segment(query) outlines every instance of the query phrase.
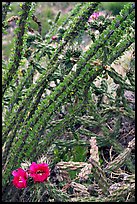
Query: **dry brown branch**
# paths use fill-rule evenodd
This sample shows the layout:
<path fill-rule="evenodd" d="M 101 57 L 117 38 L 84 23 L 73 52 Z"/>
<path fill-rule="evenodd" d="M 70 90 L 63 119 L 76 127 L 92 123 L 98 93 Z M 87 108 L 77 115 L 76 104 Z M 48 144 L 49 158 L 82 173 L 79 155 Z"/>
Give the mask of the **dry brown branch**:
<path fill-rule="evenodd" d="M 58 162 L 56 166 L 60 168 L 58 169 L 65 169 L 76 170 L 76 169 L 84 167 L 84 166 L 88 164 L 85 162 L 59 162 L 59 164 Z"/>
<path fill-rule="evenodd" d="M 99 186 L 102 190 L 103 194 L 109 194 L 108 187 L 109 189 L 109 183 L 107 178 L 106 177 L 105 173 L 101 168 L 96 161 L 91 158 L 90 157 L 90 161 L 93 166 L 93 170 L 92 168 L 93 174 Z"/>
<path fill-rule="evenodd" d="M 76 195 L 85 196 L 89 195 L 88 188 L 81 184 L 74 182 L 73 183 L 72 181 L 71 186 L 73 189 L 75 194 L 76 192 Z"/>
<path fill-rule="evenodd" d="M 82 198 L 82 197 L 75 198 L 71 198 L 71 201 L 74 202 L 93 202 L 91 201 L 100 202 L 114 202 L 123 201 L 125 197 L 127 197 L 130 192 L 130 196 L 132 195 L 133 198 L 135 191 L 135 184 L 130 185 L 129 183 L 128 185 L 124 185 L 119 187 L 119 188 L 116 189 L 118 190 L 114 190 L 112 194 L 107 196 L 107 197 L 105 196 L 101 197 L 103 196 L 97 197 L 97 198 L 93 196 L 89 197 Z"/>
<path fill-rule="evenodd" d="M 135 137 L 130 143 L 129 141 L 128 147 L 120 154 L 112 161 L 108 163 L 105 169 L 105 170 L 109 170 L 113 171 L 118 169 L 119 167 L 123 165 L 125 161 L 129 156 L 132 150 L 133 148 L 134 150 L 135 144 Z"/>

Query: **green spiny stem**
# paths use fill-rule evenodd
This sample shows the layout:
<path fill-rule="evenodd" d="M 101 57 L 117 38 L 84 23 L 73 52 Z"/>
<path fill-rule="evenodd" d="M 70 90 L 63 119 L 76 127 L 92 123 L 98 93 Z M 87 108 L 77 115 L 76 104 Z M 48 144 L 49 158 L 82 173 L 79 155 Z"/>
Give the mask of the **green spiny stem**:
<path fill-rule="evenodd" d="M 42 90 L 39 91 L 42 93 Z M 40 95 L 40 94 L 39 93 L 39 95 Z"/>
<path fill-rule="evenodd" d="M 128 84 L 126 84 L 125 80 L 123 80 L 121 75 L 119 74 L 111 67 L 110 70 L 107 70 L 108 75 L 114 80 L 115 84 L 121 84 L 121 86 L 124 86 L 126 90 L 134 91 L 134 87 Z"/>
<path fill-rule="evenodd" d="M 60 190 L 57 189 L 53 184 L 49 183 L 45 183 L 45 184 L 44 188 L 45 186 L 50 197 L 54 199 L 55 202 L 68 202 L 69 200 L 69 196 L 65 193 L 64 193 Z M 44 195 L 41 195 L 43 196 L 40 198 L 41 200 Z"/>
<path fill-rule="evenodd" d="M 114 51 L 113 60 L 111 56 L 111 59 L 108 59 L 108 64 L 111 64 L 111 61 L 115 61 L 119 56 L 119 54 L 120 52 L 122 56 L 122 54 L 126 49 L 132 45 L 133 42 L 134 44 L 134 38 L 133 37 L 129 39 L 131 40 L 126 41 L 126 46 L 124 40 L 127 40 L 125 39 L 121 42 L 123 43 L 119 43 L 121 44 L 115 48 L 120 50 L 119 51 L 115 50 Z M 123 44 L 124 46 L 125 47 L 122 46 Z"/>
<path fill-rule="evenodd" d="M 7 156 L 9 155 L 8 152 L 9 154 L 9 150 L 12 146 L 12 144 L 14 139 L 12 136 L 11 138 L 9 133 L 9 138 L 4 142 L 2 149 L 2 166 L 4 166 L 7 159 Z M 17 130 L 17 129 L 18 128 L 14 129 L 13 134 L 16 134 Z"/>
<path fill-rule="evenodd" d="M 115 35 L 115 41 L 110 41 L 106 42 L 105 46 L 109 45 L 110 47 L 110 49 L 112 49 L 116 47 L 117 45 L 117 38 L 119 41 L 119 36 L 122 36 L 122 34 L 124 38 L 126 35 L 125 33 L 129 34 L 129 28 L 131 25 L 131 21 L 132 23 L 135 19 L 135 14 L 134 9 L 127 17 L 125 14 L 126 21 L 123 21 L 118 28 L 117 35 Z M 120 15 L 119 16 L 120 18 Z M 124 28 L 126 29 L 123 29 Z"/>
<path fill-rule="evenodd" d="M 103 109 L 100 113 L 100 114 L 103 118 L 106 114 L 114 112 L 112 113 L 116 114 L 114 113 L 120 113 L 125 116 L 129 117 L 133 119 L 135 118 L 134 112 L 133 111 L 131 115 L 128 111 L 127 111 L 121 108 L 120 110 L 118 107 L 112 106 L 114 107 L 107 107 L 109 108 L 105 107 L 105 109 Z"/>
<path fill-rule="evenodd" d="M 42 92 L 42 91 L 41 90 L 41 92 Z"/>
<path fill-rule="evenodd" d="M 48 145 L 51 143 L 52 139 L 48 140 L 50 139 L 48 139 L 47 143 L 48 141 Z M 49 134 L 45 136 L 47 137 L 45 138 L 49 138 L 49 135 Z M 50 138 L 52 138 L 51 135 L 50 136 Z M 74 117 L 73 115 L 72 118 Z M 44 126 L 46 125 L 45 123 Z M 63 126 L 64 128 L 64 125 Z M 56 131 L 57 131 L 57 130 L 56 129 Z M 54 137 L 54 139 L 55 139 L 55 138 Z M 49 144 L 49 142 L 50 142 L 50 143 Z"/>
<path fill-rule="evenodd" d="M 19 24 L 19 32 L 17 34 L 16 46 L 14 55 L 13 62 L 6 77 L 5 78 L 3 86 L 3 91 L 2 93 L 4 94 L 10 83 L 13 78 L 13 76 L 17 70 L 19 66 L 20 61 L 22 57 L 23 47 L 23 40 L 26 28 L 26 22 L 29 15 L 30 10 L 31 8 L 31 4 L 33 3 L 29 2 L 25 2 L 27 3 L 24 3 L 23 7 L 23 11 Z"/>
<path fill-rule="evenodd" d="M 28 70 L 28 74 L 26 74 L 25 80 L 24 77 L 22 78 L 21 82 L 17 88 L 11 99 L 9 103 L 10 104 L 9 106 L 10 112 L 8 109 L 4 118 L 5 126 L 4 128 L 3 126 L 3 132 L 5 136 L 8 135 L 8 134 L 12 128 L 13 124 L 15 124 L 15 120 L 17 119 L 16 117 L 14 121 L 13 119 L 13 118 L 16 113 L 17 112 L 17 114 L 22 110 L 23 106 L 22 105 L 22 109 L 21 107 L 19 111 L 19 107 L 18 110 L 19 112 L 16 111 L 15 110 L 15 103 L 19 102 L 18 101 L 18 97 L 20 94 L 23 88 L 27 83 L 29 79 L 34 73 L 35 69 L 34 68 L 34 64 L 32 59 L 30 62 L 30 66 Z M 8 126 L 10 120 L 11 120 L 14 122 L 10 124 L 8 128 Z"/>
<path fill-rule="evenodd" d="M 43 92 L 43 88 L 41 88 L 41 89 L 37 95 L 36 100 L 34 103 L 34 105 L 32 107 L 32 111 L 30 111 L 29 118 L 30 118 L 35 111 L 36 108 L 40 100 L 40 98 Z M 120 38 L 122 37 L 120 36 L 119 36 Z M 38 98 L 39 96 L 39 100 Z M 121 25 L 122 25 L 122 24 L 121 23 Z M 119 41 L 119 38 L 118 39 Z M 111 40 L 111 42 L 112 42 L 112 41 Z M 112 50 L 112 47 L 111 48 Z M 129 88 L 130 88 L 130 87 L 129 86 Z"/>
<path fill-rule="evenodd" d="M 60 91 L 62 92 L 60 93 L 64 92 L 62 91 L 65 90 L 66 86 L 62 88 L 64 89 Z M 59 95 L 57 94 L 55 99 L 54 99 L 55 101 L 57 99 Z M 19 122 L 18 122 L 19 124 L 22 120 L 22 117 Z M 41 110 L 41 115 L 43 115 L 43 112 Z M 40 116 L 38 118 L 37 116 L 36 122 L 38 120 Z M 45 102 L 42 103 L 44 103 L 44 107 L 45 107 Z M 51 104 L 49 101 L 49 106 Z M 52 102 L 53 100 L 53 99 L 50 101 Z M 34 120 L 33 123 L 34 125 Z M 73 75 L 73 77 L 74 77 L 74 76 Z M 72 79 L 71 78 L 71 80 L 72 80 Z M 69 85 L 69 84 L 68 83 L 68 85 Z M 44 108 L 44 109 L 45 109 L 46 108 Z M 15 132 L 14 131 L 14 133 L 15 133 Z M 14 134 L 13 133 L 13 135 L 14 135 Z"/>
<path fill-rule="evenodd" d="M 100 121 L 96 121 L 95 119 L 91 119 L 90 121 L 90 119 L 77 116 L 75 118 L 77 123 L 79 123 L 79 124 L 84 126 L 85 127 L 91 128 L 100 126 L 100 125 L 106 121 L 106 118 L 104 118 Z"/>
<path fill-rule="evenodd" d="M 73 39 L 73 35 L 69 35 L 72 36 L 68 39 L 66 39 L 67 37 L 68 36 L 64 37 L 64 42 L 60 45 L 55 54 L 51 60 L 49 64 L 49 68 L 47 73 L 46 72 L 46 77 L 45 75 L 40 78 L 38 84 L 37 82 L 37 87 L 36 85 L 33 90 L 33 86 L 35 85 L 32 85 L 32 90 L 31 88 L 29 93 L 28 94 L 28 98 L 27 96 L 25 101 L 21 103 L 23 104 L 19 107 L 14 120 L 12 118 L 13 123 L 9 125 L 11 126 L 10 127 L 15 123 L 17 115 L 18 117 L 20 112 L 24 107 L 24 115 L 26 111 L 25 104 L 26 101 L 29 103 L 34 95 L 36 92 L 37 94 L 38 89 L 41 87 L 42 87 L 38 94 L 36 95 L 40 97 L 42 94 L 48 83 L 47 84 L 47 80 L 51 77 L 53 72 L 55 71 L 57 66 L 54 66 L 55 63 L 59 54 L 64 47 L 68 42 L 69 40 Z M 80 28 L 79 26 L 79 30 L 77 26 L 77 28 L 72 26 L 72 29 L 69 29 L 71 30 L 69 31 L 73 33 L 74 31 L 78 33 Z M 80 20 L 78 16 L 76 19 L 76 23 L 79 24 Z M 85 24 L 86 22 L 87 16 L 85 16 L 85 12 L 83 15 L 85 19 Z M 88 15 L 90 14 L 91 10 L 90 9 L 90 12 L 88 10 Z M 82 27 L 85 25 L 83 24 L 80 26 Z M 50 68 L 51 67 L 51 63 L 53 68 Z M 22 111 L 21 115 L 21 117 L 23 113 Z M 97 6 L 98 4 L 99 3 L 95 4 Z M 89 8 L 91 9 L 90 6 L 89 4 Z M 14 117 L 13 115 L 12 117 Z M 35 105 L 34 106 L 35 108 Z"/>
<path fill-rule="evenodd" d="M 18 158 L 16 157 L 16 159 L 14 159 L 14 162 L 12 161 L 14 157 L 13 157 L 13 155 L 15 156 L 15 153 L 13 152 L 10 154 L 10 156 L 7 158 L 7 161 L 5 165 L 6 169 L 8 168 L 6 166 L 8 162 L 9 162 L 13 164 L 14 163 L 14 168 L 16 167 L 16 165 L 18 165 L 18 163 L 21 158 L 20 158 L 20 155 L 18 155 Z M 28 151 L 28 148 L 27 148 L 24 146 L 23 152 L 24 151 L 25 156 L 27 156 L 25 153 L 26 151 Z M 19 145 L 21 145 L 22 143 L 21 141 Z M 35 149 L 35 146 L 32 148 Z M 70 116 L 68 115 L 68 119 Z M 58 128 L 60 130 L 60 126 Z M 29 144 L 30 147 L 30 144 L 28 143 L 28 144 L 26 144 L 27 145 Z M 31 151 L 30 151 L 30 154 L 31 154 Z M 32 158 L 33 158 L 33 155 L 32 155 Z M 17 159 L 18 159 L 18 162 L 17 162 Z M 63 124 L 66 125 L 66 124 Z M 11 158 L 10 157 L 11 156 Z M 55 129 L 54 129 L 55 130 Z M 20 141 L 20 140 L 19 140 Z M 47 143 L 47 142 L 46 142 Z M 47 144 L 48 145 L 48 144 Z M 15 149 L 14 150 L 15 150 Z"/>
<path fill-rule="evenodd" d="M 39 91 L 42 93 L 43 92 L 43 88 Z M 41 95 L 40 93 L 39 95 Z M 38 99 L 37 101 L 39 101 Z M 34 107 L 36 107 L 35 105 Z M 33 110 L 33 112 L 34 112 L 34 111 Z"/>
<path fill-rule="evenodd" d="M 5 132 L 2 139 L 2 141 L 3 145 L 6 139 L 7 139 L 7 135 L 8 135 L 12 128 L 12 125 L 11 125 L 9 130 L 6 131 L 5 127 L 7 123 L 8 125 L 7 117 L 8 119 L 10 112 L 11 114 L 15 104 L 16 103 L 18 102 L 18 98 L 21 93 L 21 92 L 23 88 L 23 85 L 24 87 L 34 72 L 35 70 L 31 68 L 31 69 L 28 70 L 28 72 L 29 72 L 25 81 L 23 79 L 22 81 L 18 87 L 17 88 L 14 95 L 13 96 L 10 101 L 9 110 L 7 110 L 5 115 L 4 118 L 5 122 L 4 120 L 5 126 L 3 128 L 3 132 Z"/>

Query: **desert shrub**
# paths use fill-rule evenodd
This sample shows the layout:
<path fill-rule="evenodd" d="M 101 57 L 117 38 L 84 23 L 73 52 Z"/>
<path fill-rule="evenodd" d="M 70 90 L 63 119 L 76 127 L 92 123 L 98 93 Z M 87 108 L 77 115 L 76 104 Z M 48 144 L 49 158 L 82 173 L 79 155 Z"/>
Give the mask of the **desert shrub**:
<path fill-rule="evenodd" d="M 134 95 L 135 86 L 134 63 L 134 51 L 135 3 L 127 3 L 116 17 L 106 16 L 100 16 L 98 12 L 99 2 L 87 2 L 77 4 L 61 24 L 59 21 L 60 14 L 59 12 L 50 27 L 49 31 L 44 37 L 40 34 L 42 26 L 40 21 L 35 14 L 36 5 L 35 2 L 24 2 L 21 6 L 21 11 L 18 17 L 10 19 L 10 22 L 16 20 L 17 26 L 14 32 L 14 45 L 8 61 L 3 60 L 2 66 L 3 70 L 2 83 L 3 126 L 2 147 L 2 171 L 3 201 L 37 202 L 38 201 L 50 202 L 85 201 L 125 201 L 130 199 L 134 199 L 134 175 L 135 171 L 134 160 L 134 106 L 134 98 L 128 97 L 131 93 Z M 25 168 L 28 164 L 33 162 L 44 162 L 48 163 L 50 170 L 50 176 L 47 182 L 37 183 L 33 184 L 31 180 L 28 181 L 28 186 L 24 189 L 17 189 L 13 186 L 12 179 L 13 181 L 12 171 L 20 167 Z M 125 75 L 121 75 L 113 66 L 127 51 L 131 51 L 131 56 L 130 65 L 127 69 Z M 10 4 L 6 2 L 3 5 L 3 32 L 9 27 L 9 21 L 6 17 Z M 123 179 L 121 184 L 118 176 L 116 183 L 111 175 L 121 169 Z M 123 130 L 127 140 L 126 147 L 119 140 L 120 134 Z M 126 121 L 133 125 L 127 128 L 131 134 L 129 139 L 129 134 L 121 128 Z M 37 31 L 31 28 L 30 21 L 34 21 L 37 25 Z M 84 36 L 88 36 L 89 46 L 83 43 Z M 108 163 L 102 155 L 103 150 L 107 156 Z M 124 170 L 129 173 L 125 174 Z"/>

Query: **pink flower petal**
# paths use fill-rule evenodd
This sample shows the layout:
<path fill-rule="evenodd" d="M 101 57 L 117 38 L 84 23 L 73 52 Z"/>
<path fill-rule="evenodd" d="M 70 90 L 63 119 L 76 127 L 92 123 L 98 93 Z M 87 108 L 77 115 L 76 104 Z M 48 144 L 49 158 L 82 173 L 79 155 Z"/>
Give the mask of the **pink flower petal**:
<path fill-rule="evenodd" d="M 13 171 L 12 174 L 14 176 L 13 181 L 13 185 L 18 188 L 25 188 L 27 185 L 27 181 L 28 173 L 22 169 L 21 168 L 17 168 L 19 169 Z"/>
<path fill-rule="evenodd" d="M 49 167 L 48 169 L 48 164 L 45 163 L 37 164 L 34 162 L 33 162 L 30 167 L 30 176 L 33 178 L 34 182 L 42 182 L 46 181 L 48 177 L 50 174 Z"/>

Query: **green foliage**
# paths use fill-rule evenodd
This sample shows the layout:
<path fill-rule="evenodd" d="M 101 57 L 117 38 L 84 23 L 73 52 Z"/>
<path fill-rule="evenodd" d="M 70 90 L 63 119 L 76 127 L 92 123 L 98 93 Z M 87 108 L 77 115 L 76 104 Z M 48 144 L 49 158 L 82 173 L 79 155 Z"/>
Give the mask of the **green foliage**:
<path fill-rule="evenodd" d="M 2 81 L 3 95 L 3 135 L 2 139 L 3 199 L 5 201 L 15 201 L 17 196 L 19 200 L 24 200 L 25 190 L 16 196 L 12 198 L 14 190 L 11 186 L 12 179 L 11 170 L 18 168 L 23 160 L 36 161 L 42 155 L 47 155 L 51 161 L 50 165 L 52 169 L 59 161 L 85 162 L 87 158 L 88 149 L 90 145 L 89 140 L 91 137 L 95 137 L 97 141 L 97 145 L 100 149 L 106 146 L 113 146 L 116 153 L 119 154 L 123 151 L 123 147 L 118 141 L 118 137 L 121 126 L 121 119 L 124 114 L 129 118 L 134 119 L 134 112 L 128 103 L 124 94 L 126 90 L 134 92 L 134 60 L 131 61 L 131 68 L 124 77 L 113 68 L 113 64 L 134 44 L 134 19 L 135 21 L 134 3 L 128 3 L 120 13 L 112 20 L 108 16 L 106 19 L 102 16 L 92 23 L 88 22 L 89 17 L 97 10 L 100 3 L 96 2 L 79 3 L 70 13 L 67 18 L 62 19 L 60 11 L 54 19 L 51 11 L 48 7 L 44 7 L 45 14 L 38 17 L 46 19 L 44 23 L 40 23 L 39 19 L 35 15 L 36 4 L 32 2 L 24 2 L 21 7 L 14 38 L 14 46 L 8 62 L 3 60 L 3 67 L 4 73 Z M 46 199 L 54 199 L 54 201 L 67 201 L 69 196 L 58 189 L 51 184 L 47 184 L 48 190 L 44 191 L 45 186 L 37 186 L 37 189 L 30 189 L 30 201 L 43 201 L 46 192 Z M 97 165 L 92 162 L 94 168 L 92 178 L 95 177 L 104 195 L 108 192 L 109 184 L 103 170 Z M 134 166 L 129 157 L 124 162 L 128 170 L 134 173 Z M 82 38 L 88 34 L 90 46 L 86 49 L 82 47 Z M 116 89 L 110 93 L 108 76 L 116 86 Z M 71 180 L 75 178 L 78 172 L 69 171 L 69 175 Z M 108 124 L 112 117 L 116 119 L 112 129 Z M 7 12 L 6 8 L 3 19 L 6 18 Z M 6 30 L 6 20 L 3 28 Z M 102 167 L 104 161 L 100 159 Z M 100 80 L 100 85 L 95 84 Z M 51 18 L 51 23 L 47 20 Z M 99 31 L 97 36 L 95 31 Z M 40 33 L 42 24 L 42 33 Z M 7 193 L 9 197 L 6 199 Z M 102 177 L 100 180 L 100 173 Z"/>
<path fill-rule="evenodd" d="M 112 15 L 116 15 L 120 13 L 119 12 L 121 11 L 121 8 L 122 10 L 125 4 L 126 6 L 127 2 L 101 2 L 101 6 L 100 7 L 105 10 L 112 12 Z"/>

